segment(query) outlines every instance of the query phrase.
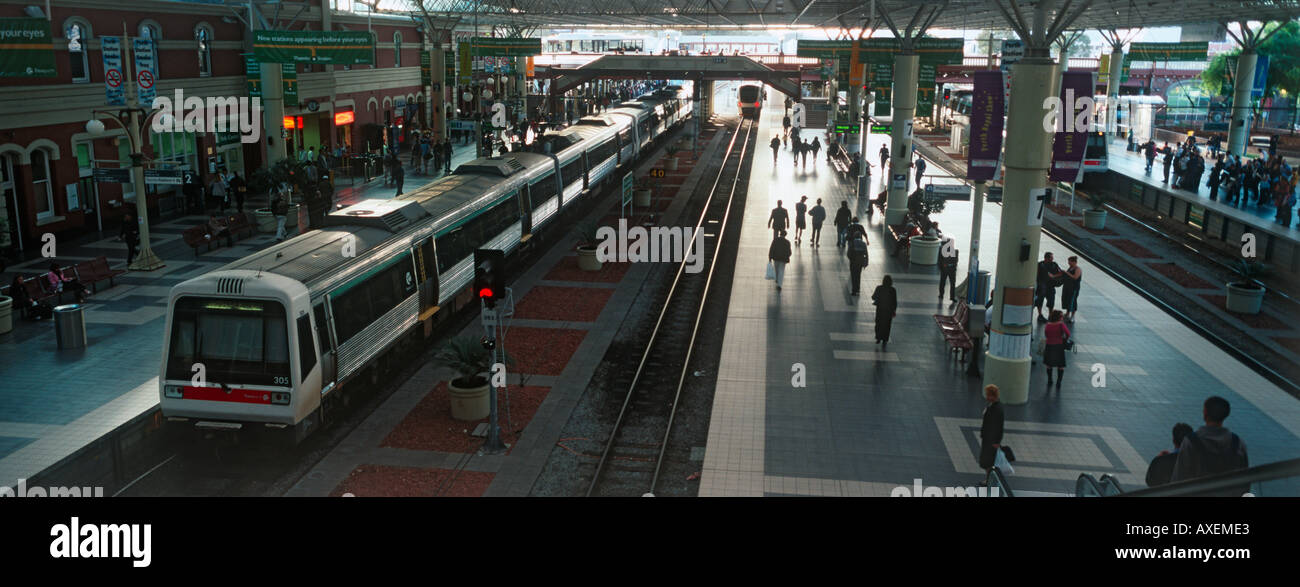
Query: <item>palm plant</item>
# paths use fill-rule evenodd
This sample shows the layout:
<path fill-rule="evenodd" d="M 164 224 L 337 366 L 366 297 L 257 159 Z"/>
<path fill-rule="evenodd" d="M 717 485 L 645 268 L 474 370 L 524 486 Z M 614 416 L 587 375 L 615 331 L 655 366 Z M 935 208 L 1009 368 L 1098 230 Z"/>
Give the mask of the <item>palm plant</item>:
<path fill-rule="evenodd" d="M 1239 259 L 1230 265 L 1230 268 L 1239 281 L 1233 282 L 1240 287 L 1252 289 L 1262 288 L 1263 286 L 1259 279 L 1266 277 L 1271 273 L 1271 268 L 1264 264 L 1253 260 Z"/>
<path fill-rule="evenodd" d="M 1105 209 L 1105 205 L 1111 201 L 1111 195 L 1109 192 L 1102 190 L 1091 190 L 1084 193 L 1091 206 L 1091 209 L 1100 211 Z"/>
<path fill-rule="evenodd" d="M 452 339 L 437 352 L 435 360 L 453 370 L 458 375 L 451 382 L 459 388 L 473 388 L 485 385 L 488 381 L 486 375 L 492 368 L 492 353 L 485 348 L 481 339 L 470 336 L 459 336 Z M 507 355 L 504 362 L 511 363 L 513 362 Z"/>
<path fill-rule="evenodd" d="M 599 245 L 600 240 L 598 237 L 598 228 L 594 222 L 581 222 L 574 226 L 573 232 L 577 238 L 577 243 L 579 247 L 587 247 L 594 248 Z"/>

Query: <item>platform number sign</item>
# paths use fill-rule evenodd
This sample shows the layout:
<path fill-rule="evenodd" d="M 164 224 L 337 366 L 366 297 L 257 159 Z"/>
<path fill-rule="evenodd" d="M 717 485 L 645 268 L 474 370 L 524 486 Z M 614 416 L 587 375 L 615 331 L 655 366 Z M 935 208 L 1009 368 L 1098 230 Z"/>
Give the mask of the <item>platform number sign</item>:
<path fill-rule="evenodd" d="M 1051 193 L 1051 188 L 1030 189 L 1030 198 L 1027 222 L 1027 226 L 1041 226 L 1045 207 Z"/>
<path fill-rule="evenodd" d="M 493 128 L 498 130 L 506 128 L 506 108 L 504 104 L 500 102 L 497 102 L 492 105 L 492 111 L 491 124 Z"/>
<path fill-rule="evenodd" d="M 792 127 L 801 128 L 806 126 L 805 121 L 806 121 L 805 106 L 802 102 L 796 102 L 792 107 Z"/>
<path fill-rule="evenodd" d="M 661 178 L 665 177 L 667 172 L 662 168 L 654 168 L 650 170 L 649 175 L 650 177 Z"/>

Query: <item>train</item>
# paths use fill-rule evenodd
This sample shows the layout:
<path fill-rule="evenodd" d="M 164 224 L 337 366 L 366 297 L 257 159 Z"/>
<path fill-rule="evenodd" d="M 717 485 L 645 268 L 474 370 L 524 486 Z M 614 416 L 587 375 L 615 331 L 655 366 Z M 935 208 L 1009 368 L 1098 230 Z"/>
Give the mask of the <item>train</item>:
<path fill-rule="evenodd" d="M 744 118 L 757 118 L 761 111 L 763 98 L 763 86 L 748 84 L 740 86 L 738 93 L 738 110 Z"/>
<path fill-rule="evenodd" d="M 691 117 L 690 88 L 674 84 L 580 120 L 574 126 L 542 134 L 523 150 L 473 160 L 457 167 L 452 174 L 392 199 L 369 199 L 328 213 L 322 226 L 174 286 L 169 295 L 159 381 L 160 410 L 168 426 L 206 431 L 263 431 L 300 441 L 322 426 L 344 388 L 354 382 L 378 382 L 378 375 L 395 366 L 396 350 L 418 344 L 455 310 L 477 302 L 470 291 L 475 248 L 501 249 L 510 257 L 543 232 L 563 232 L 561 212 L 616 178 L 615 170 L 633 165 L 664 134 Z"/>

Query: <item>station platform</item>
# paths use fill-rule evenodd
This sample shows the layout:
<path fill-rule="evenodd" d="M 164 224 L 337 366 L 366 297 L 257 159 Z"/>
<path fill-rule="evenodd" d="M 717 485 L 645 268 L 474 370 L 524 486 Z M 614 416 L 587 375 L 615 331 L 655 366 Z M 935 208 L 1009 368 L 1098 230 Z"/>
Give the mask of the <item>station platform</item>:
<path fill-rule="evenodd" d="M 733 284 L 699 496 L 817 495 L 822 496 L 887 496 L 899 486 L 973 486 L 985 478 L 977 463 L 983 382 L 952 357 L 930 315 L 952 313 L 953 306 L 938 297 L 938 269 L 889 257 L 880 213 L 870 225 L 870 263 L 863 273 L 861 298 L 849 297 L 849 265 L 828 224 L 819 249 L 796 245 L 781 293 L 763 276 L 772 232 L 765 227 L 769 212 L 779 198 L 790 211 L 799 194 L 822 199 L 830 215 L 843 199 L 857 212 L 866 207 L 822 160 L 806 171 L 793 169 L 787 151 L 773 164 L 769 150 L 756 152 L 740 241 L 740 259 Z M 1008 483 L 1021 495 L 1070 495 L 1080 473 L 1111 474 L 1127 489 L 1143 487 L 1148 461 L 1171 444 L 1170 431 L 1176 422 L 1200 426 L 1204 398 L 1220 394 L 1233 404 L 1226 426 L 1242 436 L 1254 465 L 1294 458 L 1300 433 L 1300 402 L 1087 262 L 1081 261 L 1084 278 L 1074 330 L 1078 353 L 1067 354 L 1067 376 L 1060 391 L 1047 387 L 1042 365 L 1034 365 L 1027 404 L 1005 407 L 1007 444 L 1019 457 Z M 900 302 L 887 352 L 874 343 L 874 310 L 869 296 L 885 274 L 892 275 Z M 958 275 L 967 271 L 971 202 L 949 201 L 945 210 L 934 217 L 962 251 Z M 986 205 L 982 223 L 980 267 L 995 269 L 1000 205 Z M 780 129 L 780 108 L 764 111 L 760 137 L 773 135 Z M 1041 247 L 1062 261 L 1073 253 L 1044 234 Z M 1300 486 L 1290 482 L 1265 485 L 1266 495 L 1296 495 Z M 926 174 L 937 182 L 959 183 L 932 161 Z M 1105 388 L 1092 385 L 1095 364 L 1106 367 Z M 888 137 L 872 135 L 867 151 L 871 160 Z M 872 192 L 884 188 L 879 169 L 873 169 Z M 806 371 L 806 387 L 793 386 L 795 371 Z"/>
<path fill-rule="evenodd" d="M 0 485 L 13 485 L 20 479 L 29 479 L 128 422 L 152 413 L 158 405 L 158 377 L 168 294 L 175 285 L 265 248 L 274 243 L 274 235 L 258 233 L 235 242 L 235 246 L 196 253 L 181 239 L 184 230 L 207 221 L 207 217 L 196 214 L 156 223 L 150 227 L 152 248 L 167 265 L 153 272 L 129 272 L 116 277 L 112 287 L 105 281 L 87 298 L 85 316 L 88 343 L 86 349 L 58 350 L 53 320 L 25 321 L 14 315 L 14 329 L 0 338 Z M 106 255 L 112 268 L 125 269 L 126 247 L 113 233 L 105 232 L 58 244 L 54 260 L 64 266 Z M 396 192 L 380 178 L 362 184 L 336 180 L 336 203 L 348 204 L 371 198 L 391 198 Z M 6 285 L 17 275 L 28 277 L 46 272 L 51 259 L 39 257 L 7 267 L 0 277 Z M 403 191 L 411 191 L 437 178 L 407 171 Z M 474 145 L 454 145 L 453 163 L 460 164 L 475 158 Z M 245 211 L 267 206 L 266 198 L 245 202 Z M 306 208 L 301 207 L 298 227 L 307 227 Z"/>

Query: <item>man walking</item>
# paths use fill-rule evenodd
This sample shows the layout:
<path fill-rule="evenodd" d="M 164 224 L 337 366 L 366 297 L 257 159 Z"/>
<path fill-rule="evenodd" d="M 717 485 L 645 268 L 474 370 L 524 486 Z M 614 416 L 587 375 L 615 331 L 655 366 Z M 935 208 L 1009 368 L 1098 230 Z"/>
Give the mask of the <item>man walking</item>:
<path fill-rule="evenodd" d="M 392 170 L 393 180 L 396 186 L 396 191 L 395 196 L 399 196 L 403 194 L 404 173 L 404 169 L 400 161 L 395 158 L 393 160 L 393 168 Z"/>
<path fill-rule="evenodd" d="M 999 400 L 1000 391 L 997 385 L 989 384 L 984 389 L 987 405 L 983 412 L 980 431 L 981 443 L 979 462 L 979 466 L 986 471 L 986 480 L 982 485 L 987 486 L 987 479 L 995 465 L 997 452 L 1002 449 L 1000 444 L 1003 438 L 1004 428 L 1004 412 Z"/>
<path fill-rule="evenodd" d="M 920 189 L 923 176 L 927 166 L 926 160 L 918 154 L 915 166 L 916 171 L 915 182 L 916 189 Z"/>
<path fill-rule="evenodd" d="M 845 241 L 847 234 L 847 230 L 852 218 L 851 212 L 846 201 L 842 201 L 841 206 L 838 210 L 834 220 L 834 224 L 837 230 L 837 247 L 844 247 Z"/>
<path fill-rule="evenodd" d="M 959 258 L 959 252 L 956 248 L 952 237 L 945 237 L 940 248 L 939 270 L 940 274 L 938 299 L 943 299 L 946 283 L 949 287 L 949 300 L 955 303 L 956 289 L 955 279 Z"/>
<path fill-rule="evenodd" d="M 129 266 L 135 257 L 140 238 L 139 226 L 134 214 L 128 211 L 124 216 L 120 230 L 120 237 L 127 246 L 127 265 Z"/>
<path fill-rule="evenodd" d="M 800 201 L 796 203 L 795 210 L 795 233 L 794 244 L 798 246 L 806 226 L 806 218 L 807 206 L 806 204 L 807 196 L 801 196 Z"/>
<path fill-rule="evenodd" d="M 821 204 L 821 199 L 818 198 L 814 207 L 808 212 L 812 223 L 811 243 L 811 247 L 815 248 L 819 248 L 819 238 L 821 233 L 822 225 L 826 217 L 826 212 L 824 208 Z"/>
<path fill-rule="evenodd" d="M 453 152 L 453 147 L 450 140 L 443 140 L 443 155 L 444 173 L 451 173 L 452 168 L 451 163 Z"/>
<path fill-rule="evenodd" d="M 846 230 L 848 250 L 847 254 L 850 262 L 851 278 L 851 296 L 858 296 L 860 292 L 860 282 L 862 270 L 868 265 L 868 243 L 865 229 L 858 223 L 858 219 L 854 218 L 852 223 Z"/>
<path fill-rule="evenodd" d="M 771 211 L 768 222 L 768 227 L 772 229 L 774 233 L 774 239 L 780 236 L 789 227 L 789 220 L 788 211 L 782 207 L 782 201 L 778 200 L 775 208 Z"/>
<path fill-rule="evenodd" d="M 1156 154 L 1156 150 L 1154 141 L 1148 141 L 1144 146 L 1146 164 L 1145 171 L 1150 174 Z"/>
<path fill-rule="evenodd" d="M 887 146 L 882 145 L 882 146 L 879 152 L 881 171 L 882 169 L 882 177 L 888 177 L 888 168 L 889 150 Z"/>
<path fill-rule="evenodd" d="M 271 206 L 271 210 L 277 224 L 276 241 L 280 242 L 284 240 L 286 236 L 286 225 L 288 209 L 288 204 L 286 201 L 285 195 L 277 191 L 273 196 Z"/>
<path fill-rule="evenodd" d="M 1173 158 L 1173 152 L 1167 143 L 1162 150 L 1163 156 L 1163 179 L 1164 183 L 1168 183 L 1169 179 L 1170 169 Z"/>
<path fill-rule="evenodd" d="M 1220 396 L 1211 396 L 1203 403 L 1203 416 L 1205 425 L 1183 439 L 1171 477 L 1171 483 L 1248 468 L 1249 461 L 1245 444 L 1238 436 L 1222 425 L 1230 412 L 1230 403 Z M 1243 485 L 1205 494 L 1211 496 L 1237 497 L 1249 492 L 1249 483 Z"/>
<path fill-rule="evenodd" d="M 245 198 L 247 194 L 247 183 L 237 171 L 232 176 L 230 180 L 230 188 L 234 195 L 237 211 L 242 214 Z"/>
<path fill-rule="evenodd" d="M 774 167 L 777 163 L 778 152 L 781 145 L 781 141 L 779 137 L 774 136 L 770 142 L 770 147 L 772 151 L 773 157 L 773 161 Z"/>

